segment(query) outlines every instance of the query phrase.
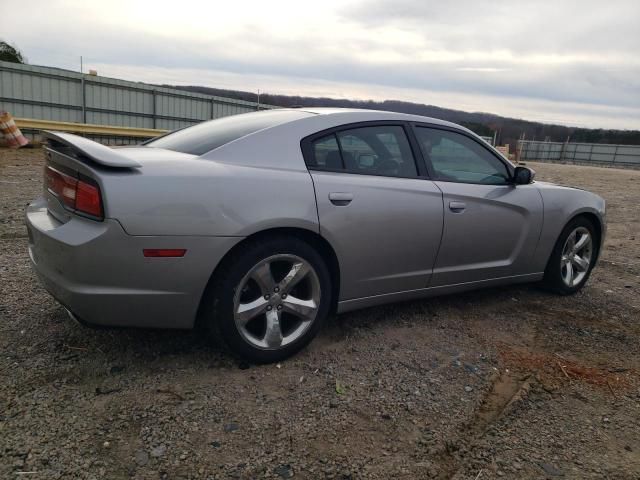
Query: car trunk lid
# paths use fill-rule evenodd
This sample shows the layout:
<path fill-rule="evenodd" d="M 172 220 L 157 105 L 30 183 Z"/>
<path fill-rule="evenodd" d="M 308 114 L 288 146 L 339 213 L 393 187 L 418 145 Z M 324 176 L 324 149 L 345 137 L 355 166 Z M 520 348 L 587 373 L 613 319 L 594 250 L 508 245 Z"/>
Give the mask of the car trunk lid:
<path fill-rule="evenodd" d="M 113 149 L 89 139 L 72 134 L 60 132 L 44 131 L 42 133 L 49 141 L 51 149 L 69 156 L 84 162 L 92 162 L 104 166 L 114 168 L 140 168 L 141 164 L 124 154 L 119 150 Z"/>
<path fill-rule="evenodd" d="M 142 173 L 143 169 L 156 163 L 169 154 L 175 159 L 175 152 L 165 152 L 159 149 L 153 149 L 146 147 L 120 148 L 111 148 L 91 140 L 68 133 L 45 131 L 42 135 L 48 139 L 48 145 L 45 149 L 44 192 L 49 213 L 59 221 L 65 223 L 75 214 L 94 220 L 100 221 L 105 217 L 103 180 L 108 176 L 125 177 Z M 152 155 L 147 152 L 154 151 Z"/>
<path fill-rule="evenodd" d="M 65 223 L 75 215 L 79 215 L 94 220 L 110 217 L 109 200 L 110 195 L 117 195 L 121 187 L 134 188 L 129 181 L 141 177 L 171 176 L 176 174 L 176 161 L 185 166 L 191 162 L 211 164 L 198 156 L 149 146 L 136 146 L 108 147 L 88 139 L 71 134 L 47 131 L 43 134 L 48 140 L 48 145 L 45 149 L 46 164 L 45 169 L 44 195 L 49 213 L 61 222 Z M 78 207 L 77 199 L 84 201 L 96 198 L 96 189 L 98 190 L 100 210 L 96 204 L 84 203 L 90 214 Z"/>

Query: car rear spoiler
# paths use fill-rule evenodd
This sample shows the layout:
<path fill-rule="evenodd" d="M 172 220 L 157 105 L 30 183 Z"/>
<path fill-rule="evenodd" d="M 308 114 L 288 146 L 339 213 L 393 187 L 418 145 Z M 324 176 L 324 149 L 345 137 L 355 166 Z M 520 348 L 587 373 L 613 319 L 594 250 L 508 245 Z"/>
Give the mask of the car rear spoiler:
<path fill-rule="evenodd" d="M 96 142 L 80 136 L 68 133 L 48 131 L 43 131 L 40 133 L 45 137 L 50 140 L 51 147 L 55 149 L 57 143 L 69 148 L 74 153 L 85 157 L 91 161 L 104 166 L 119 168 L 141 168 L 141 164 L 118 151 Z"/>

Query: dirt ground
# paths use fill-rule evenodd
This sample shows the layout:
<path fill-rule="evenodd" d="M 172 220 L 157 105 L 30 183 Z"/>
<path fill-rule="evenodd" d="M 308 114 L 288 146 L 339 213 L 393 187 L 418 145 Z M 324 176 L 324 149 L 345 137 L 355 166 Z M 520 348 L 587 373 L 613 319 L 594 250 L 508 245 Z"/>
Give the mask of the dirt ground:
<path fill-rule="evenodd" d="M 160 479 L 258 478 L 415 479 L 420 478 L 485 480 L 490 478 L 639 479 L 640 469 L 640 171 L 532 163 L 540 179 L 587 188 L 607 198 L 609 231 L 602 259 L 585 289 L 574 297 L 557 297 L 531 285 L 503 288 L 370 309 L 333 318 L 309 348 L 283 364 L 254 367 L 238 363 L 197 332 L 134 330 L 94 330 L 76 325 L 39 284 L 29 265 L 23 207 L 40 193 L 42 180 L 41 150 L 0 151 L 0 478 Z"/>

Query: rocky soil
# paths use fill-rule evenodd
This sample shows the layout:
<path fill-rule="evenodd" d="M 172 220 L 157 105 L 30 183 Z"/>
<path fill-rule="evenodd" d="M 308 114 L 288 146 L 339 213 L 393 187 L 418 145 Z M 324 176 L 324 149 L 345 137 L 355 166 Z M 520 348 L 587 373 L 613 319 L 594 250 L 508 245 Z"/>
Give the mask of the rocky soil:
<path fill-rule="evenodd" d="M 76 325 L 39 284 L 29 265 L 23 209 L 42 189 L 42 152 L 38 149 L 17 151 L 0 150 L 0 478 L 147 479 L 307 478 L 356 479 L 422 478 L 445 479 L 640 479 L 640 171 L 546 164 L 536 164 L 538 178 L 586 188 L 601 194 L 608 202 L 609 232 L 603 257 L 586 288 L 574 297 L 557 297 L 532 285 L 494 289 L 361 311 L 333 318 L 309 348 L 282 364 L 255 367 L 239 363 L 210 343 L 201 333 L 141 330 L 94 330 Z"/>

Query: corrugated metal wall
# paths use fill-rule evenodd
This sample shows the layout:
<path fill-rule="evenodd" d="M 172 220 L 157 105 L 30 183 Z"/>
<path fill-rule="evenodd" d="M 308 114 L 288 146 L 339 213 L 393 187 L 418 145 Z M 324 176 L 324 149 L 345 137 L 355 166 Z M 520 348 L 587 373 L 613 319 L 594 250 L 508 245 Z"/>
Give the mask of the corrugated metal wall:
<path fill-rule="evenodd" d="M 172 130 L 210 119 L 274 107 L 239 100 L 188 92 L 146 84 L 90 75 L 54 68 L 18 64 L 0 61 L 0 109 L 10 111 L 14 117 L 115 126 Z"/>
<path fill-rule="evenodd" d="M 529 141 L 519 141 L 517 149 L 518 161 L 528 160 L 537 161 L 562 162 L 640 168 L 640 146 L 581 143 L 572 143 Z"/>

